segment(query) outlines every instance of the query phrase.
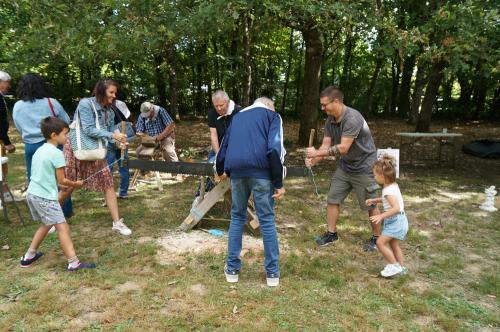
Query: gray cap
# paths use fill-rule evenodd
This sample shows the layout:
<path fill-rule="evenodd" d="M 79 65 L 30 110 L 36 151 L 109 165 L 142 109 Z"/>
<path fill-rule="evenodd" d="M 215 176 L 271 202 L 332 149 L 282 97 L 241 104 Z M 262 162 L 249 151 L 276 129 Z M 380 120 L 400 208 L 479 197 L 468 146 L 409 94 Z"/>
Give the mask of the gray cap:
<path fill-rule="evenodd" d="M 160 106 L 155 105 L 150 102 L 145 102 L 143 103 L 142 103 L 140 108 L 141 114 L 142 117 L 146 118 L 150 116 L 152 111 L 158 111 L 159 107 Z"/>

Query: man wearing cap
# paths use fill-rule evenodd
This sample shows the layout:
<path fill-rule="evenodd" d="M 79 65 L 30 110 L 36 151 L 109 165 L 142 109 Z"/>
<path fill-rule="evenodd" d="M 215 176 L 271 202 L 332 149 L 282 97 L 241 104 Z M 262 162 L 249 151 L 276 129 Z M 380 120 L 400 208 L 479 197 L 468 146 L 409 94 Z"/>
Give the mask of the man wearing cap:
<path fill-rule="evenodd" d="M 208 117 L 208 123 L 210 130 L 211 151 L 209 152 L 208 162 L 215 162 L 215 156 L 218 152 L 227 129 L 231 123 L 232 117 L 240 111 L 242 107 L 238 105 L 232 100 L 231 100 L 226 92 L 222 90 L 217 90 L 212 95 L 212 103 L 214 108 L 209 110 Z"/>
<path fill-rule="evenodd" d="M 12 144 L 8 135 L 9 123 L 7 114 L 8 110 L 6 101 L 4 95 L 9 91 L 11 78 L 9 74 L 3 71 L 0 71 L 0 141 L 2 141 L 5 147 L 6 152 L 11 153 L 15 151 L 15 146 Z"/>
<path fill-rule="evenodd" d="M 138 119 L 136 127 L 136 131 L 137 136 L 149 136 L 155 139 L 159 143 L 164 160 L 167 161 L 177 162 L 179 160 L 175 151 L 175 137 L 174 130 L 176 125 L 165 109 L 157 105 L 155 105 L 149 102 L 143 102 L 140 108 L 141 114 Z M 143 148 L 140 144 L 136 151 L 138 156 Z"/>

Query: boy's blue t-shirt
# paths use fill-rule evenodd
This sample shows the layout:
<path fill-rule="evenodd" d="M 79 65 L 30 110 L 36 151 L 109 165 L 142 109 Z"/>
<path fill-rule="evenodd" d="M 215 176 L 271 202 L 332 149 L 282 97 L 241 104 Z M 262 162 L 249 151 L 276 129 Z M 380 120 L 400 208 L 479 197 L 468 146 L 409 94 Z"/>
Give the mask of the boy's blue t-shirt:
<path fill-rule="evenodd" d="M 28 193 L 40 197 L 50 200 L 58 200 L 58 188 L 55 170 L 66 166 L 63 152 L 51 143 L 45 143 L 34 153 L 32 161 L 31 178 L 28 188 Z"/>

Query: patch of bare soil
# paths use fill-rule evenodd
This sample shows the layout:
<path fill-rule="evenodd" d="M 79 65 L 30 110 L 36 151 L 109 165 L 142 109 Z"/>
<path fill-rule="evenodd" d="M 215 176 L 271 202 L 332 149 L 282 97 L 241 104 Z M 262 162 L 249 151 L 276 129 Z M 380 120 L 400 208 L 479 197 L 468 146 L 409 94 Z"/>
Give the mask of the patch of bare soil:
<path fill-rule="evenodd" d="M 221 254 L 227 250 L 227 236 L 220 237 L 212 235 L 202 231 L 195 230 L 190 232 L 179 232 L 169 233 L 157 241 L 161 247 L 157 254 L 158 259 L 161 264 L 169 264 L 181 261 L 188 255 L 197 255 L 205 253 Z M 263 245 L 261 239 L 247 235 L 243 235 L 243 244 L 242 257 L 249 253 L 257 255 L 263 252 Z"/>
<path fill-rule="evenodd" d="M 190 302 L 183 300 L 185 299 L 181 299 L 173 298 L 175 299 L 170 299 L 165 303 L 165 307 L 160 310 L 161 314 L 162 314 L 168 317 L 172 317 L 177 316 L 181 314 L 184 315 L 190 311 L 194 311 L 197 305 L 196 303 L 188 303 Z"/>
<path fill-rule="evenodd" d="M 205 286 L 201 284 L 193 284 L 195 285 L 191 285 L 189 289 L 190 289 L 190 291 L 197 295 L 202 296 L 206 295 L 208 291 L 206 287 L 207 286 Z"/>
<path fill-rule="evenodd" d="M 423 293 L 431 287 L 431 284 L 428 282 L 423 280 L 417 279 L 409 283 L 409 286 L 410 288 L 415 290 L 418 294 L 422 294 Z"/>
<path fill-rule="evenodd" d="M 433 317 L 420 315 L 421 316 L 417 316 L 414 320 L 417 325 L 428 328 L 434 322 L 434 318 Z"/>
<path fill-rule="evenodd" d="M 12 308 L 14 305 L 14 303 L 0 303 L 0 312 L 6 312 L 6 313 L 12 310 Z"/>
<path fill-rule="evenodd" d="M 94 323 L 99 322 L 105 321 L 107 318 L 106 319 L 107 314 L 104 312 L 96 312 L 90 311 L 92 312 L 87 312 L 75 318 L 69 322 L 69 326 L 73 331 L 76 330 L 80 330 L 85 328 Z"/>
<path fill-rule="evenodd" d="M 137 242 L 140 244 L 151 242 L 154 240 L 153 238 L 148 236 L 143 236 L 145 237 L 141 237 L 137 239 Z"/>
<path fill-rule="evenodd" d="M 120 293 L 125 293 L 129 292 L 138 291 L 142 290 L 145 286 L 144 284 L 137 283 L 132 281 L 128 281 L 124 283 L 116 286 L 116 290 Z"/>

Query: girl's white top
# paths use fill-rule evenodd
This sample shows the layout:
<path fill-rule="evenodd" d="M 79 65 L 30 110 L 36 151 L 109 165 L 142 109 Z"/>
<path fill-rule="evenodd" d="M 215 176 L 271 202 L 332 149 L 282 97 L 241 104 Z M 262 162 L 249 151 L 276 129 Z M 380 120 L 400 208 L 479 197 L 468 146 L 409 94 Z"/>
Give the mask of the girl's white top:
<path fill-rule="evenodd" d="M 386 197 L 386 196 L 390 195 L 395 197 L 399 205 L 400 211 L 400 212 L 404 212 L 404 204 L 401 193 L 399 187 L 397 183 L 393 183 L 389 185 L 382 188 L 382 199 L 384 210 L 385 211 L 389 210 L 392 207 Z"/>

